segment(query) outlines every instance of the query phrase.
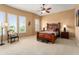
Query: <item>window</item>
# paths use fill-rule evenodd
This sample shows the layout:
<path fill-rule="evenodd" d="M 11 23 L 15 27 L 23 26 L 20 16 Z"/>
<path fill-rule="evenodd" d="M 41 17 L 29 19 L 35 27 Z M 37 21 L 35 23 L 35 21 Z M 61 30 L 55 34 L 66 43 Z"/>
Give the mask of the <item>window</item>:
<path fill-rule="evenodd" d="M 35 19 L 35 31 L 40 31 L 40 20 L 39 19 Z"/>
<path fill-rule="evenodd" d="M 19 33 L 23 33 L 26 32 L 26 17 L 24 16 L 19 16 Z"/>
<path fill-rule="evenodd" d="M 3 25 L 5 18 L 5 12 L 0 12 L 0 36 L 2 31 L 1 28 Z M 5 34 L 4 28 L 3 30 L 3 34 Z"/>
<path fill-rule="evenodd" d="M 8 25 L 9 23 L 8 30 L 10 30 L 16 32 L 17 32 L 17 16 L 12 14 L 8 14 Z"/>

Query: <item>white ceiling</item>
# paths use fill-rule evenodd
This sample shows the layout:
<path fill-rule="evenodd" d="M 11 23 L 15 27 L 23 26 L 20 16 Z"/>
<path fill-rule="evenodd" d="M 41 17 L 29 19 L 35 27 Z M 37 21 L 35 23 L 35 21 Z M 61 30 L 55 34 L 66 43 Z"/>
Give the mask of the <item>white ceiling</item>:
<path fill-rule="evenodd" d="M 36 14 L 41 16 L 46 15 L 48 14 L 46 13 L 41 15 L 41 12 L 38 10 L 42 10 L 41 9 L 42 4 L 9 4 L 7 5 L 18 9 L 20 9 L 26 11 L 28 11 Z M 49 7 L 53 8 L 49 11 L 52 11 L 49 13 L 55 13 L 63 11 L 70 9 L 73 9 L 74 7 L 74 5 L 72 4 L 46 4 L 46 7 Z"/>

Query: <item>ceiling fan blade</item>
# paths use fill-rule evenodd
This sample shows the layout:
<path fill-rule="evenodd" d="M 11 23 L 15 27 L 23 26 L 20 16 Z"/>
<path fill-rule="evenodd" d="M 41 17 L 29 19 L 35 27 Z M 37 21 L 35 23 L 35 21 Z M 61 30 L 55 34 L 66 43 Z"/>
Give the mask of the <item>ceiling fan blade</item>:
<path fill-rule="evenodd" d="M 47 10 L 53 9 L 51 8 L 47 8 Z"/>
<path fill-rule="evenodd" d="M 48 13 L 50 13 L 50 11 L 45 11 Z"/>

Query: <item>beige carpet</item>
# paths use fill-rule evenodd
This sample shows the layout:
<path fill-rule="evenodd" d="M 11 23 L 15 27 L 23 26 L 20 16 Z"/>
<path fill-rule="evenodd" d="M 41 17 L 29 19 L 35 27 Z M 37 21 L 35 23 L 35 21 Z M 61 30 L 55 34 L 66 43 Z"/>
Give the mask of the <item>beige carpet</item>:
<path fill-rule="evenodd" d="M 20 38 L 20 40 L 21 41 L 17 42 L 11 44 L 7 43 L 6 42 L 4 46 L 0 46 L 0 54 L 14 55 L 40 55 L 38 54 L 45 55 L 54 55 L 59 54 L 57 55 L 62 54 L 64 55 L 65 54 L 79 54 L 79 48 L 76 44 L 74 40 L 76 39 L 71 40 L 73 39 L 66 40 L 68 39 L 63 39 L 59 38 L 57 39 L 55 44 L 49 43 L 48 44 L 46 43 L 40 42 L 36 40 L 36 36 L 28 36 L 30 37 Z"/>

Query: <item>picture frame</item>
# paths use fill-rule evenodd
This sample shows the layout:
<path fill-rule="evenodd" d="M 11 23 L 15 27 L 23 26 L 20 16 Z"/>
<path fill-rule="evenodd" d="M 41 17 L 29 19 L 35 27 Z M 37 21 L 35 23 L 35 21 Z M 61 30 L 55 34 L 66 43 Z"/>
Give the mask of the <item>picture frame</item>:
<path fill-rule="evenodd" d="M 29 20 L 28 25 L 29 27 L 31 23 L 31 22 Z"/>

